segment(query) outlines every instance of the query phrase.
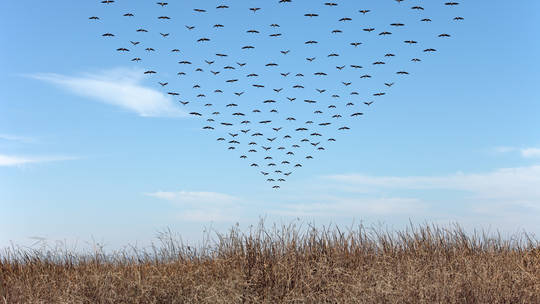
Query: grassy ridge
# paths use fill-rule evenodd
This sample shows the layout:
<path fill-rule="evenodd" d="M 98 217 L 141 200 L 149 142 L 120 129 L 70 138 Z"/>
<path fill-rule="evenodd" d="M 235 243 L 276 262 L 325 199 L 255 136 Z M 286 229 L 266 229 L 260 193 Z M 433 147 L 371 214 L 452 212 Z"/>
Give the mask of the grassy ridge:
<path fill-rule="evenodd" d="M 64 251 L 27 251 L 7 249 L 0 257 L 0 303 L 540 303 L 540 245 L 525 234 L 506 240 L 499 237 L 468 235 L 458 226 L 448 228 L 426 225 L 394 233 L 361 227 L 340 231 L 338 227 L 317 229 L 310 226 L 303 228 L 295 225 L 266 227 L 263 222 L 257 227 L 244 233 L 234 226 L 227 234 L 216 234 L 216 239 L 195 249 L 174 240 L 171 233 L 160 235 L 162 247 L 154 247 L 151 253 L 134 249 L 132 254 L 124 251 L 108 255 L 98 251 L 91 254 L 77 255 Z"/>

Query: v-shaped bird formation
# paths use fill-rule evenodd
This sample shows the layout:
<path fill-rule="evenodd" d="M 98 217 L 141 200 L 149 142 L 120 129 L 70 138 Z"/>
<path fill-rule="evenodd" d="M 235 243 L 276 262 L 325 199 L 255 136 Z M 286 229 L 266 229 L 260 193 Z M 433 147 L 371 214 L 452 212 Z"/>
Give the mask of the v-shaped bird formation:
<path fill-rule="evenodd" d="M 419 66 L 452 36 L 451 30 L 465 19 L 459 13 L 459 3 L 434 0 L 343 0 L 339 2 L 322 2 L 309 0 L 193 1 L 157 2 L 152 1 L 104 0 L 95 9 L 101 13 L 88 18 L 106 30 L 100 34 L 111 42 L 111 46 L 122 59 L 142 68 L 147 77 L 178 102 L 178 106 L 201 120 L 201 128 L 223 145 L 224 150 L 242 159 L 276 189 L 296 171 L 309 164 L 352 128 L 360 126 L 362 117 L 375 107 L 403 79 L 421 70 Z M 449 30 L 440 32 L 441 27 Z"/>

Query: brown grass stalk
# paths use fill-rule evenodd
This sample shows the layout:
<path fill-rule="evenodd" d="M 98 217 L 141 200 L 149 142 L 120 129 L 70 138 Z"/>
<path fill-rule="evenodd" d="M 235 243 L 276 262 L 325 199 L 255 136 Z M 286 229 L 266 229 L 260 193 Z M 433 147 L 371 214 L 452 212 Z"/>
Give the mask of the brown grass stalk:
<path fill-rule="evenodd" d="M 318 228 L 293 224 L 268 227 L 261 221 L 260 225 L 243 233 L 236 225 L 226 234 L 209 234 L 204 244 L 195 248 L 175 239 L 170 230 L 159 234 L 160 247 L 152 246 L 151 252 L 131 247 L 131 252 L 123 251 L 106 254 L 98 247 L 93 253 L 77 254 L 59 250 L 24 250 L 14 247 L 5 249 L 0 258 L 0 303 L 540 303 L 540 247 L 538 242 L 524 233 L 504 240 L 500 235 L 493 237 L 484 233 L 468 235 L 458 226 L 443 228 L 434 225 L 412 226 L 404 231 L 392 232 L 360 226 L 342 231 L 337 226 Z"/>

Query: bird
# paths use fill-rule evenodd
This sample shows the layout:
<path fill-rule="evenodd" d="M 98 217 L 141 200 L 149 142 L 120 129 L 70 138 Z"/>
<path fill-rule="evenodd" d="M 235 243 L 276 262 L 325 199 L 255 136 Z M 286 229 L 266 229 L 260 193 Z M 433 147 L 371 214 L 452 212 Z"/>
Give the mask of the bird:
<path fill-rule="evenodd" d="M 387 22 L 382 18 L 377 33 L 374 24 L 367 23 L 372 19 L 367 14 L 372 14 L 372 10 L 366 8 L 358 10 L 358 15 L 343 16 L 354 12 L 341 6 L 341 2 L 324 2 L 325 10 L 317 12 L 315 7 L 311 7 L 312 11 L 304 11 L 300 14 L 310 18 L 300 18 L 306 22 L 317 22 L 317 25 L 307 24 L 305 25 L 323 29 L 317 36 L 301 37 L 298 43 L 305 44 L 304 49 L 299 49 L 286 41 L 288 32 L 286 26 L 267 21 L 273 14 L 267 14 L 266 7 L 242 7 L 237 18 L 244 18 L 250 26 L 235 32 L 235 24 L 229 24 L 222 12 L 230 7 L 225 4 L 214 6 L 218 12 L 213 12 L 207 8 L 196 8 L 189 11 L 194 14 L 193 18 L 204 18 L 191 25 L 185 25 L 186 29 L 196 36 L 182 40 L 197 47 L 194 54 L 186 44 L 185 54 L 183 49 L 172 49 L 169 55 L 181 55 L 177 62 L 185 67 L 193 67 L 195 74 L 190 69 L 177 72 L 177 76 L 183 76 L 184 84 L 176 89 L 176 81 L 165 78 L 168 72 L 159 74 L 160 80 L 155 82 L 162 88 L 168 88 L 163 93 L 174 97 L 182 95 L 182 100 L 178 100 L 191 116 L 203 116 L 207 124 L 203 129 L 216 132 L 228 128 L 227 136 L 217 138 L 217 142 L 224 142 L 227 150 L 237 150 L 245 154 L 239 154 L 241 159 L 248 159 L 247 155 L 257 156 L 257 151 L 266 153 L 259 158 L 255 158 L 247 164 L 259 167 L 278 167 L 271 170 L 260 171 L 267 181 L 280 183 L 285 181 L 284 177 L 291 174 L 284 167 L 300 168 L 304 164 L 296 158 L 313 160 L 317 155 L 303 152 L 307 147 L 313 147 L 313 151 L 322 151 L 326 148 L 321 146 L 321 142 L 336 142 L 332 132 L 350 130 L 350 126 L 336 125 L 336 122 L 352 120 L 365 114 L 357 106 L 372 106 L 375 101 L 368 99 L 362 100 L 361 96 L 369 86 L 362 87 L 354 81 L 354 76 L 364 80 L 363 84 L 370 85 L 370 78 L 379 79 L 377 73 L 369 71 L 355 75 L 364 66 L 354 62 L 360 58 L 368 58 L 369 53 L 360 54 L 355 52 L 371 52 L 369 48 L 364 49 L 363 45 L 370 41 L 363 41 L 361 37 L 350 38 L 359 33 L 349 32 L 348 23 L 366 36 L 373 32 L 371 39 L 385 39 L 384 44 L 389 46 L 391 36 L 400 36 L 399 28 L 409 27 L 413 28 L 413 20 L 425 27 L 432 19 L 413 15 L 429 11 L 416 3 L 405 7 L 402 15 L 398 15 L 407 22 Z M 404 70 L 392 70 L 392 64 L 398 64 L 402 55 L 396 46 L 395 50 L 380 53 L 371 61 L 372 65 L 390 68 L 389 72 L 404 76 L 410 73 Z M 238 48 L 236 53 L 217 53 L 215 58 L 203 56 L 223 42 L 218 31 L 231 35 L 240 34 L 237 38 L 230 41 L 232 46 Z M 281 116 L 285 111 L 283 103 L 294 102 L 298 99 L 314 109 L 305 111 L 305 123 L 296 115 Z M 139 45 L 144 45 L 144 53 L 160 55 L 161 51 L 158 45 L 146 45 L 147 39 L 127 37 L 133 52 L 139 51 Z M 163 12 L 152 16 L 165 24 L 172 23 L 175 16 Z M 155 32 L 168 41 L 176 36 L 174 31 L 165 27 Z M 120 12 L 117 16 L 141 18 L 137 11 Z M 425 30 L 426 34 L 449 39 L 451 34 L 442 31 L 430 34 Z M 119 34 L 111 30 L 101 36 L 116 40 Z M 210 23 L 205 24 L 206 12 L 210 18 L 214 13 L 222 15 Z M 262 43 L 269 37 L 275 38 L 275 48 Z M 418 49 L 411 47 L 411 51 L 436 52 L 436 48 L 426 48 Z M 388 88 L 395 86 L 391 79 L 387 78 L 382 83 Z M 410 45 L 421 45 L 417 40 L 398 40 Z M 287 9 L 283 8 L 283 14 L 279 19 L 290 20 Z M 152 27 L 135 29 L 139 33 L 153 31 Z M 133 57 L 132 62 L 151 61 L 143 57 Z M 328 44 L 319 37 L 331 37 L 336 40 Z M 366 92 L 376 97 L 384 96 L 385 92 L 370 92 Z M 280 84 L 269 80 L 277 75 L 281 75 Z M 327 102 L 327 98 L 315 98 L 315 94 L 322 97 L 328 95 L 336 102 Z M 168 2 L 155 2 L 158 6 L 168 8 Z M 290 92 L 291 89 L 303 89 L 302 95 Z M 447 6 L 457 6 L 459 2 L 442 2 Z M 130 52 L 130 49 L 122 47 L 115 49 L 119 52 Z M 291 0 L 278 0 L 284 6 L 293 2 Z M 144 74 L 157 74 L 157 70 L 145 70 Z M 420 58 L 410 56 L 412 62 L 421 62 Z M 210 101 L 206 103 L 198 103 L 190 98 Z M 255 141 L 242 141 L 243 137 L 252 137 Z M 186 85 L 191 85 L 195 91 L 184 90 Z M 245 58 L 237 56 L 240 50 L 246 54 Z M 214 79 L 204 79 L 205 71 Z M 115 0 L 107 0 L 100 3 L 113 4 Z M 276 189 L 282 184 L 271 183 L 272 187 Z M 338 74 L 352 77 L 337 79 Z M 452 23 L 453 16 L 448 16 L 447 23 Z M 220 109 L 223 113 L 216 111 L 206 111 L 206 109 Z M 96 16 L 91 16 L 89 20 L 101 20 Z M 456 16 L 453 21 L 464 20 L 464 18 Z M 204 63 L 212 67 L 203 71 Z M 262 66 L 268 69 L 256 71 L 256 68 Z M 259 101 L 260 109 L 252 108 Z M 216 96 L 212 92 L 221 94 L 219 98 L 211 98 Z M 408 3 L 403 0 L 394 0 L 398 3 Z M 336 10 L 329 15 L 326 9 Z M 245 128 L 253 122 L 253 129 Z M 294 62 L 304 57 L 307 61 Z M 287 160 L 279 159 L 281 155 L 286 156 Z M 308 138 L 296 137 L 295 135 L 304 135 Z M 235 56 L 240 62 L 231 61 Z M 383 60 L 376 60 L 379 56 L 384 56 Z M 290 72 L 286 70 L 284 66 L 290 66 Z M 217 35 L 208 33 L 209 28 Z M 227 83 L 227 87 L 220 86 L 223 82 Z M 322 137 L 319 141 L 312 140 L 317 137 Z M 243 35 L 247 35 L 250 39 L 243 39 Z M 196 80 L 201 85 L 190 82 Z M 250 83 L 245 80 L 258 80 Z M 249 145 L 250 149 L 241 149 Z M 300 10 L 303 3 L 298 3 Z M 410 19 L 403 14 L 410 14 Z M 239 77 L 238 72 L 246 77 Z M 251 146 L 261 147 L 256 150 Z M 236 103 L 229 99 L 237 99 Z M 446 20 L 436 20 L 441 23 Z M 183 54 L 193 56 L 189 58 Z"/>

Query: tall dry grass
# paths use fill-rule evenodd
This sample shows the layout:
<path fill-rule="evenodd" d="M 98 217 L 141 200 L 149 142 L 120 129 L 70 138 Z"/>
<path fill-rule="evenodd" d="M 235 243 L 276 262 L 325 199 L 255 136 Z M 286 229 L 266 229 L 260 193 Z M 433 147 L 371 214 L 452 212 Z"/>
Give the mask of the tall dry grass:
<path fill-rule="evenodd" d="M 262 223 L 257 227 L 243 233 L 236 225 L 226 234 L 216 233 L 214 238 L 195 248 L 182 244 L 169 232 L 160 234 L 161 247 L 152 246 L 150 252 L 134 248 L 107 255 L 101 250 L 85 254 L 73 254 L 66 250 L 22 250 L 14 247 L 5 250 L 0 259 L 0 303 L 446 303 L 540 303 L 540 247 L 538 242 L 525 234 L 506 239 L 480 234 L 467 235 L 459 226 L 443 228 L 434 225 L 412 226 L 404 231 L 394 233 L 360 226 L 342 231 L 337 227 L 316 229 L 312 226 L 291 225 L 267 227 Z"/>

